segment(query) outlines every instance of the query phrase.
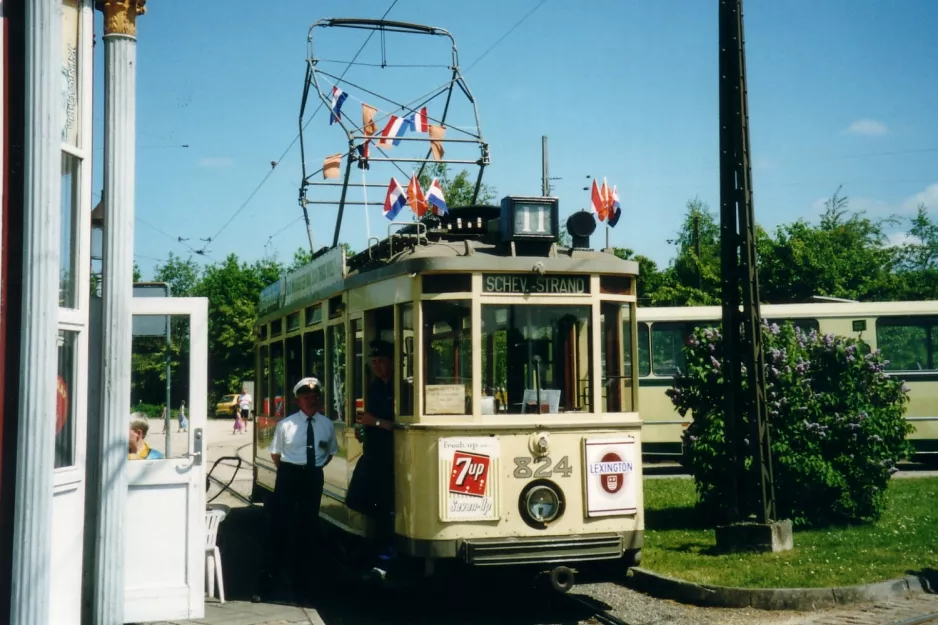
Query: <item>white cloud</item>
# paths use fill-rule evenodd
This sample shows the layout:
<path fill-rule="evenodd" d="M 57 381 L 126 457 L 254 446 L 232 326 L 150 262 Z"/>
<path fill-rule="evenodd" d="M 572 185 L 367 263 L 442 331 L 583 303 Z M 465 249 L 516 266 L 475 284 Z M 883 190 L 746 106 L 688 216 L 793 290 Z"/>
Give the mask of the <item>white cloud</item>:
<path fill-rule="evenodd" d="M 232 166 L 234 162 L 232 158 L 228 157 L 201 157 L 198 162 L 198 167 L 209 168 L 226 168 Z"/>
<path fill-rule="evenodd" d="M 889 134 L 890 130 L 885 124 L 879 121 L 871 119 L 860 119 L 853 122 L 844 132 L 850 134 L 869 136 L 880 136 Z"/>
<path fill-rule="evenodd" d="M 887 236 L 887 247 L 900 247 L 907 244 L 917 244 L 921 243 L 919 238 L 904 232 L 895 232 Z"/>
<path fill-rule="evenodd" d="M 905 200 L 901 206 L 901 212 L 915 213 L 919 205 L 923 204 L 929 209 L 933 210 L 938 209 L 938 182 L 929 186 L 923 191 Z"/>

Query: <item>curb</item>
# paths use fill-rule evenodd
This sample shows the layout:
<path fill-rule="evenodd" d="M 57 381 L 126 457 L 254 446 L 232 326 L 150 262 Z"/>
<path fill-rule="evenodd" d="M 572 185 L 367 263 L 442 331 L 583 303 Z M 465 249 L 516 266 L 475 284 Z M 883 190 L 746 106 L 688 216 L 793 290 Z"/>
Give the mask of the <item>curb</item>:
<path fill-rule="evenodd" d="M 923 584 L 921 578 L 911 575 L 892 580 L 862 585 L 828 588 L 739 588 L 694 583 L 662 575 L 640 567 L 633 567 L 627 583 L 638 590 L 660 599 L 670 599 L 678 602 L 708 607 L 747 608 L 770 610 L 814 611 L 833 607 L 905 597 L 929 590 L 927 582 Z"/>

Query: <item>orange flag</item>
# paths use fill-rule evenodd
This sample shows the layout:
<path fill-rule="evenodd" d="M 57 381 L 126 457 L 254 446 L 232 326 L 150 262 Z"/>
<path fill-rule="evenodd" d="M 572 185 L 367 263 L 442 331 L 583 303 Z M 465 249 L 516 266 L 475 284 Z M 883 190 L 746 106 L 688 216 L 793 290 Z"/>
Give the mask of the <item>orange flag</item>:
<path fill-rule="evenodd" d="M 340 174 L 340 169 L 342 157 L 342 152 L 328 157 L 324 160 L 323 171 L 323 179 L 338 178 Z"/>
<path fill-rule="evenodd" d="M 377 112 L 377 109 L 368 105 L 363 103 L 362 106 L 362 112 L 363 124 L 362 129 L 364 134 L 370 137 L 377 132 L 377 128 L 373 118 Z"/>
<path fill-rule="evenodd" d="M 412 209 L 418 217 L 422 217 L 426 212 L 428 208 L 428 204 L 424 193 L 417 178 L 416 173 L 413 173 L 409 183 L 407 191 L 407 200 Z"/>
<path fill-rule="evenodd" d="M 428 125 L 430 140 L 431 151 L 434 159 L 438 161 L 442 159 L 445 153 L 442 144 L 442 140 L 445 134 L 445 126 Z"/>

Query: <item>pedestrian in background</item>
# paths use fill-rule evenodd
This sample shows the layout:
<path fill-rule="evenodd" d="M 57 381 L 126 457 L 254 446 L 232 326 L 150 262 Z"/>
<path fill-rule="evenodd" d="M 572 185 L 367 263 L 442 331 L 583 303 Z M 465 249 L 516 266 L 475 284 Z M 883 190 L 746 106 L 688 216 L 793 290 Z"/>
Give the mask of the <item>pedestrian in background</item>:
<path fill-rule="evenodd" d="M 178 432 L 188 432 L 188 420 L 185 413 L 185 400 L 182 399 L 178 415 Z"/>

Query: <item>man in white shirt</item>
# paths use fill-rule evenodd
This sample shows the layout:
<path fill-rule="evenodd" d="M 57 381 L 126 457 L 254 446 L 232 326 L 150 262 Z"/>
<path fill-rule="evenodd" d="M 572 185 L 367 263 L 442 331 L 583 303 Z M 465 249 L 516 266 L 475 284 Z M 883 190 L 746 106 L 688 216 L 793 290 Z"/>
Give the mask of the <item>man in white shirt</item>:
<path fill-rule="evenodd" d="M 323 468 L 338 450 L 334 426 L 330 420 L 319 412 L 322 398 L 321 385 L 317 379 L 309 377 L 299 381 L 293 389 L 300 410 L 280 421 L 277 425 L 269 448 L 277 473 L 271 511 L 275 531 L 274 538 L 276 542 L 274 567 L 291 569 L 293 594 L 302 600 L 309 600 L 316 584 L 312 576 L 321 567 L 315 564 L 319 512 L 324 483 Z"/>

